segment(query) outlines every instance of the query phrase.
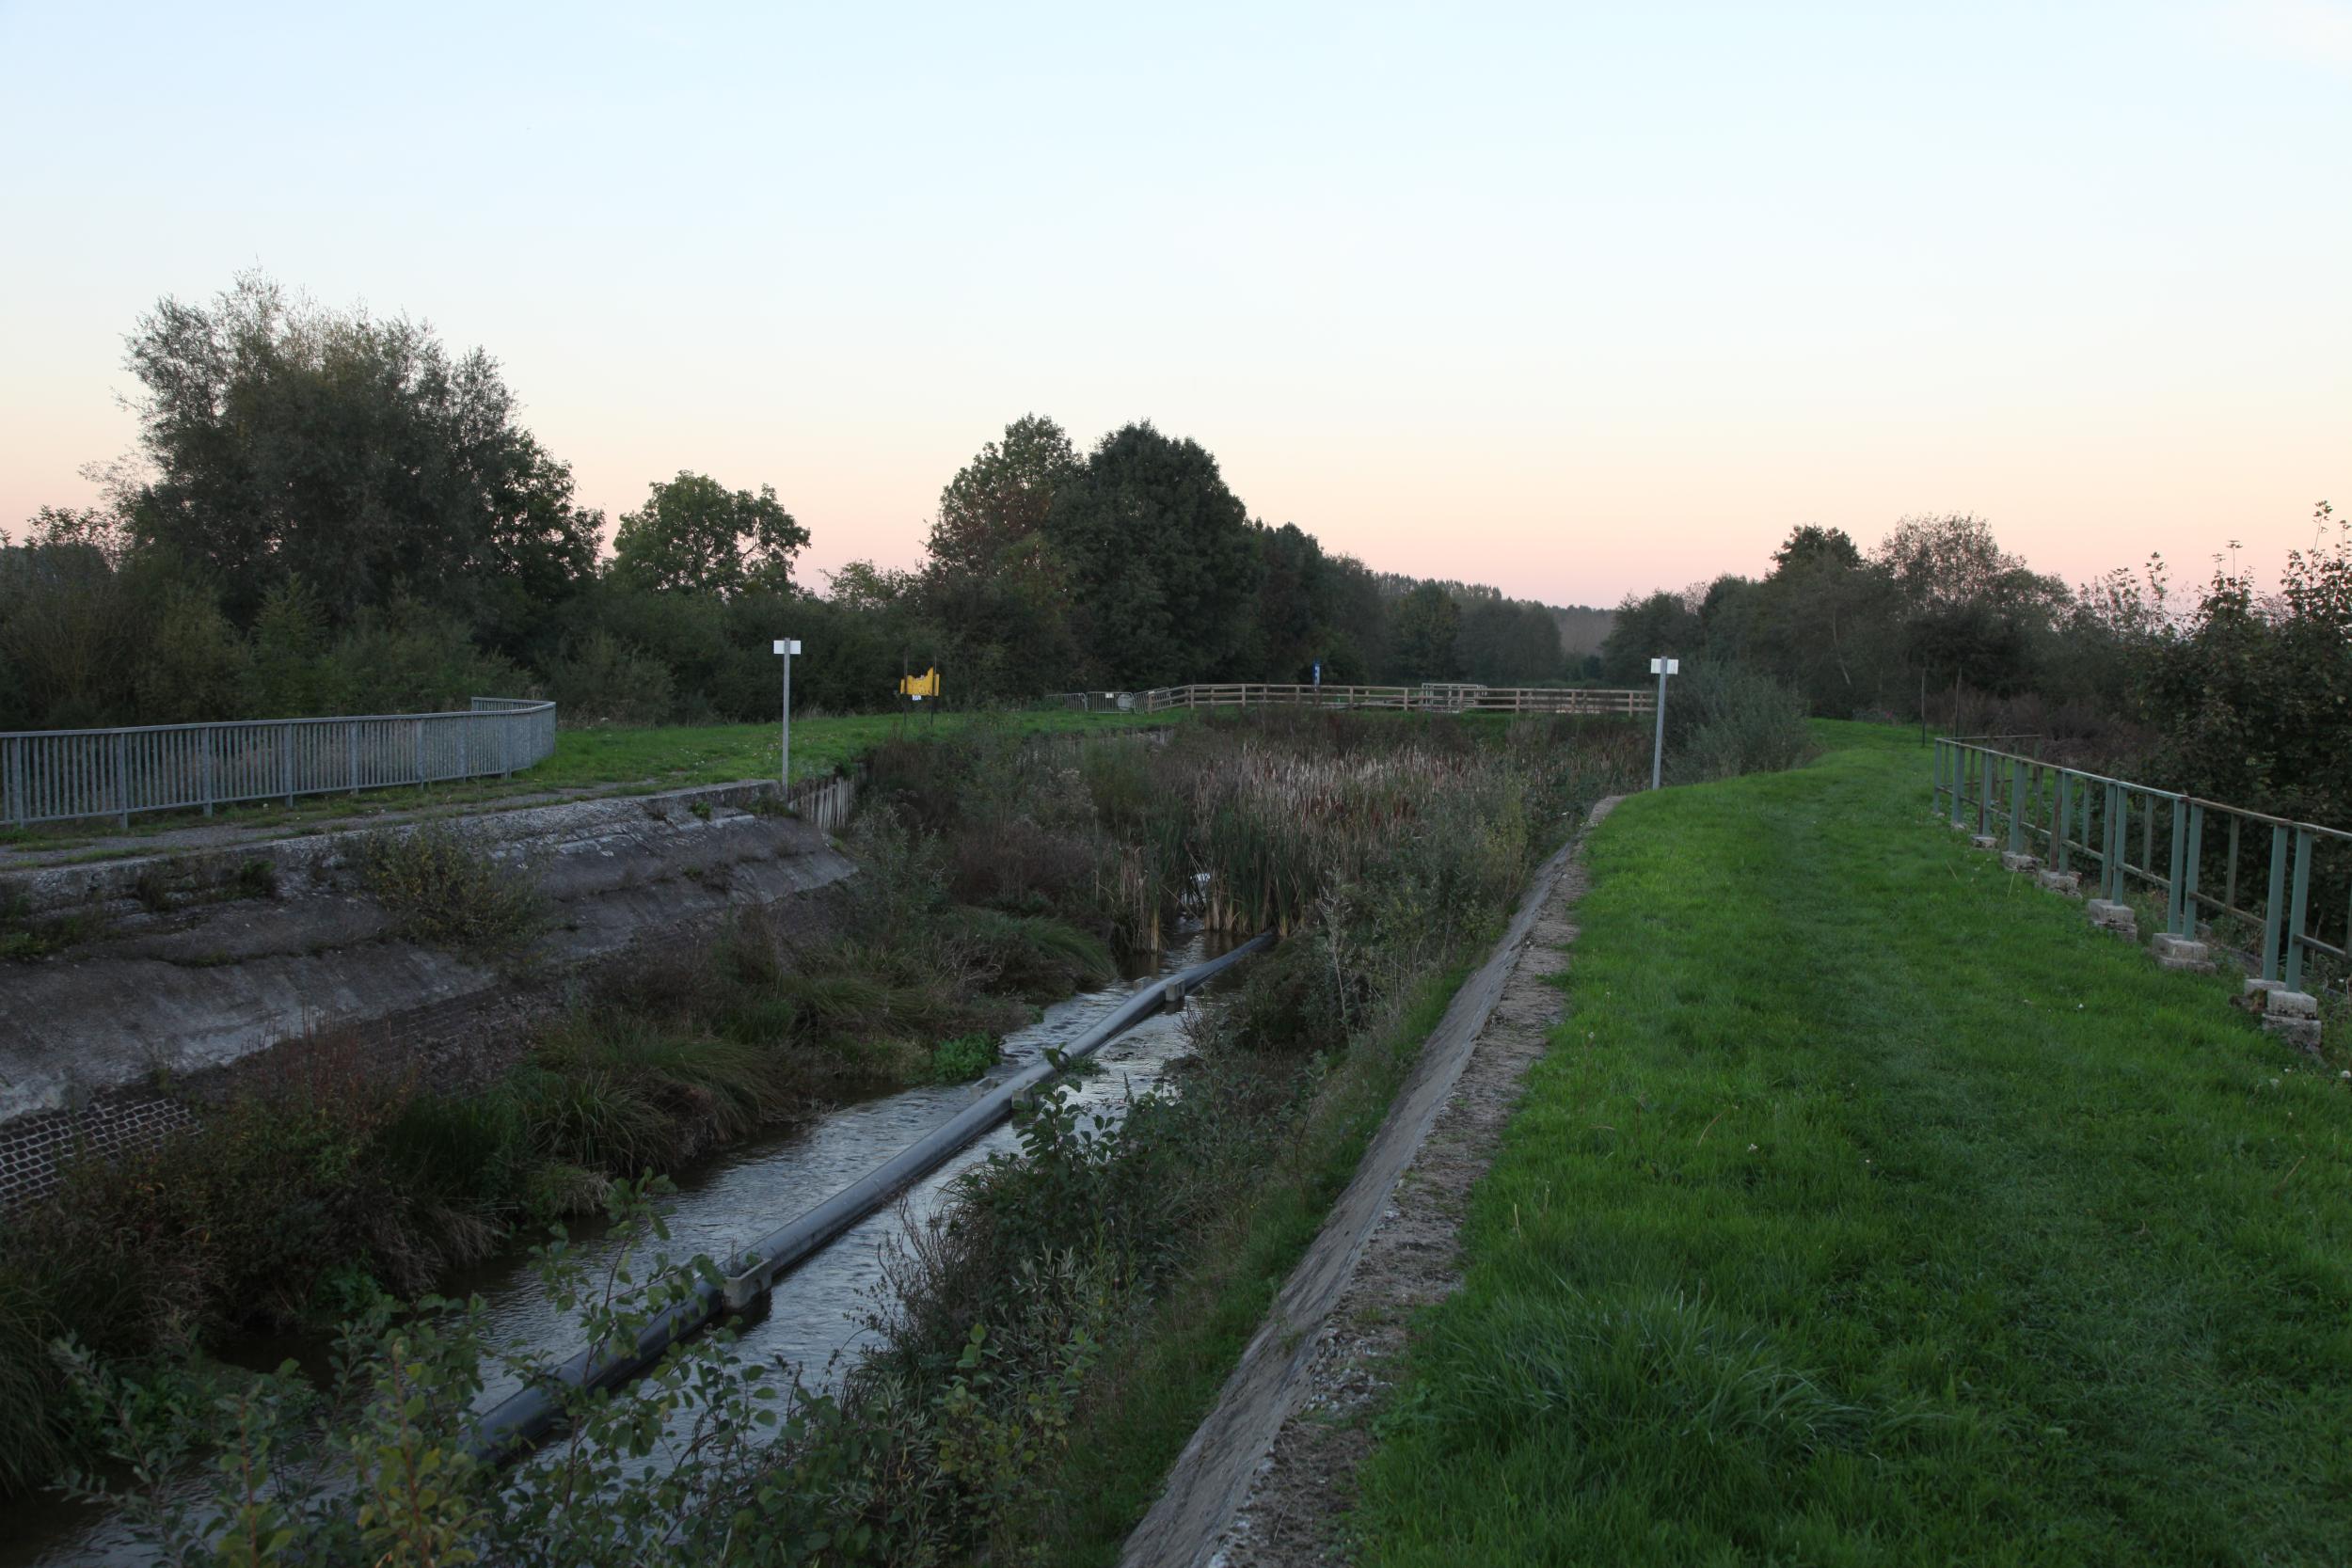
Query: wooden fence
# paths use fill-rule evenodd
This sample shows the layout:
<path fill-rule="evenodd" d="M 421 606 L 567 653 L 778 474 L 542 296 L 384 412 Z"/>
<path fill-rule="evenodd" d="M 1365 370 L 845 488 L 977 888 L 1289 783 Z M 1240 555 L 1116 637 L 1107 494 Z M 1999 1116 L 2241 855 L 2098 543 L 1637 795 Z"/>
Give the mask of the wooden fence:
<path fill-rule="evenodd" d="M 1377 708 L 1421 712 L 1541 714 L 1646 715 L 1654 712 L 1655 695 L 1651 690 L 1572 688 L 1493 688 L 1449 684 L 1419 687 L 1229 683 L 1197 684 L 1160 689 L 1135 694 L 1134 706 L 1146 712 L 1213 706 L 1303 705 L 1340 708 Z"/>
<path fill-rule="evenodd" d="M 199 809 L 208 816 L 216 805 L 264 800 L 291 802 L 297 797 L 509 774 L 546 759 L 555 747 L 556 709 L 550 701 L 476 697 L 467 712 L 256 721 L 93 730 L 0 733 L 0 824 L 18 825 L 113 816 L 125 825 L 134 812 Z"/>

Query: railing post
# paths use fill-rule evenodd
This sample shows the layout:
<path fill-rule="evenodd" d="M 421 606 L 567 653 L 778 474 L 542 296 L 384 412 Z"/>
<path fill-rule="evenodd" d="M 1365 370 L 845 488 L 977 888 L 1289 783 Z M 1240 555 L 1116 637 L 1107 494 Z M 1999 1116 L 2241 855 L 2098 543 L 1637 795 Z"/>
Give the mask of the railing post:
<path fill-rule="evenodd" d="M 2176 796 L 2172 801 L 2170 814 L 2167 930 L 2177 937 L 2188 934 L 2183 927 L 2183 913 L 2185 905 L 2186 860 L 2186 808 L 2183 799 Z"/>
<path fill-rule="evenodd" d="M 2124 800 L 2124 785 L 2107 784 L 2107 857 L 2101 867 L 2109 903 L 2119 903 L 2124 896 L 2124 832 L 2131 822 L 2131 801 Z"/>
<path fill-rule="evenodd" d="M 10 737 L 6 785 L 8 812 L 4 819 L 15 825 L 29 825 L 30 807 L 25 796 L 24 756 L 26 742 L 24 736 Z"/>
<path fill-rule="evenodd" d="M 2026 847 L 2024 837 L 2024 813 L 2026 795 L 2026 764 L 2022 758 L 2012 759 L 2010 802 L 2010 846 L 2011 854 L 2022 854 Z"/>
<path fill-rule="evenodd" d="M 2068 868 L 2067 840 L 2071 823 L 2071 776 L 2065 768 L 2059 767 L 2057 770 L 2051 852 L 2051 871 L 2062 875 Z"/>
<path fill-rule="evenodd" d="M 1948 743 L 1951 758 L 1949 768 L 1951 791 L 1950 825 L 1956 831 L 1962 824 L 1963 800 L 1967 766 L 1966 751 L 1956 741 Z"/>
<path fill-rule="evenodd" d="M 2263 979 L 2277 980 L 2280 974 L 2280 939 L 2284 919 L 2285 879 L 2287 848 L 2287 830 L 2281 823 L 2273 827 L 2271 864 L 2265 907 Z"/>
<path fill-rule="evenodd" d="M 2306 924 L 2311 866 L 2314 847 L 2313 833 L 2308 829 L 2298 829 L 2296 834 L 2292 902 L 2285 948 L 2285 985 L 2289 991 L 2301 991 L 2302 939 Z"/>
<path fill-rule="evenodd" d="M 1932 744 L 1931 763 L 1931 815 L 1940 815 L 1945 762 L 1945 744 L 1939 736 Z"/>
<path fill-rule="evenodd" d="M 2223 903 L 2225 910 L 2233 910 L 2235 906 L 2241 819 L 2233 812 L 2229 820 L 2229 833 Z"/>
<path fill-rule="evenodd" d="M 294 801 L 294 724 L 290 721 L 279 725 L 280 768 L 285 804 L 291 808 Z"/>
<path fill-rule="evenodd" d="M 2197 937 L 2197 863 L 2204 860 L 2204 807 L 2190 800 L 2190 845 L 2181 875 L 2181 927 L 2176 927 L 2176 936 Z"/>
<path fill-rule="evenodd" d="M 425 782 L 425 731 L 423 719 L 420 716 L 414 722 L 414 751 L 412 775 L 412 782 L 421 787 Z"/>
<path fill-rule="evenodd" d="M 353 720 L 346 723 L 346 737 L 349 786 L 351 794 L 357 795 L 360 790 L 360 749 L 359 740 L 360 729 L 358 721 Z"/>
<path fill-rule="evenodd" d="M 215 774 L 216 726 L 206 724 L 201 732 L 202 815 L 207 817 L 213 816 L 215 793 Z"/>

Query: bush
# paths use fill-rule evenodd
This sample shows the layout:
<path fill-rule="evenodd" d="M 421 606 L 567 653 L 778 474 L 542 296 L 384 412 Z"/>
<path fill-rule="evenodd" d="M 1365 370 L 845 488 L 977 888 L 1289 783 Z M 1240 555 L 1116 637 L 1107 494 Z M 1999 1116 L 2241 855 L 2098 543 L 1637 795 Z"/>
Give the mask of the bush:
<path fill-rule="evenodd" d="M 600 627 L 582 638 L 572 641 L 547 666 L 548 686 L 563 721 L 569 725 L 654 725 L 667 721 L 675 707 L 675 687 L 669 668 Z"/>
<path fill-rule="evenodd" d="M 1667 697 L 1666 773 L 1672 783 L 1693 783 L 1794 767 L 1812 755 L 1815 749 L 1802 696 L 1770 677 L 1738 665 L 1695 665 L 1690 673 L 1671 682 Z"/>
<path fill-rule="evenodd" d="M 445 824 L 426 823 L 406 832 L 388 831 L 363 838 L 357 852 L 361 883 L 394 917 L 401 934 L 413 942 L 468 955 L 507 956 L 529 942 L 546 924 L 546 907 L 531 867 L 519 862 L 500 863 L 471 835 Z"/>

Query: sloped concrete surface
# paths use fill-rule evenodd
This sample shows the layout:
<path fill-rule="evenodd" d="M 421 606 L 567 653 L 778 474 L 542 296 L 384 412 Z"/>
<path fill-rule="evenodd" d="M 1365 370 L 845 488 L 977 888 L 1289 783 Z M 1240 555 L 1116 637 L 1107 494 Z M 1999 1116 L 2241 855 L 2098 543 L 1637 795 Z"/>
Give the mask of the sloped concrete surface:
<path fill-rule="evenodd" d="M 420 946 L 395 936 L 391 916 L 360 887 L 356 863 L 363 832 L 326 833 L 241 847 L 232 854 L 181 853 L 14 873 L 0 879 L 0 898 L 32 922 L 78 922 L 81 934 L 43 958 L 0 964 L 0 1122 L 69 1105 L 163 1072 L 179 1077 L 223 1066 L 301 1033 L 477 1008 L 493 1017 L 514 1001 L 516 969 L 537 976 L 535 984 L 723 919 L 731 910 L 796 897 L 840 880 L 854 868 L 822 833 L 793 818 L 756 812 L 763 787 L 731 785 L 619 800 L 606 798 L 451 820 L 516 877 L 532 879 L 550 902 L 551 924 L 531 950 L 502 971 L 481 957 Z"/>

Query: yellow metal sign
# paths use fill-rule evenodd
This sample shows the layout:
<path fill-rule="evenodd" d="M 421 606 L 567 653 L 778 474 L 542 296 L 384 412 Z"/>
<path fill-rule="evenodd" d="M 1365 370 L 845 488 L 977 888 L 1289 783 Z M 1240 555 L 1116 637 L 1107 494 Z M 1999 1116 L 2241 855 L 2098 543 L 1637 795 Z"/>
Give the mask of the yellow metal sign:
<path fill-rule="evenodd" d="M 941 677 L 935 667 L 919 676 L 911 675 L 902 677 L 898 689 L 900 694 L 919 700 L 927 697 L 936 699 L 941 692 Z"/>

